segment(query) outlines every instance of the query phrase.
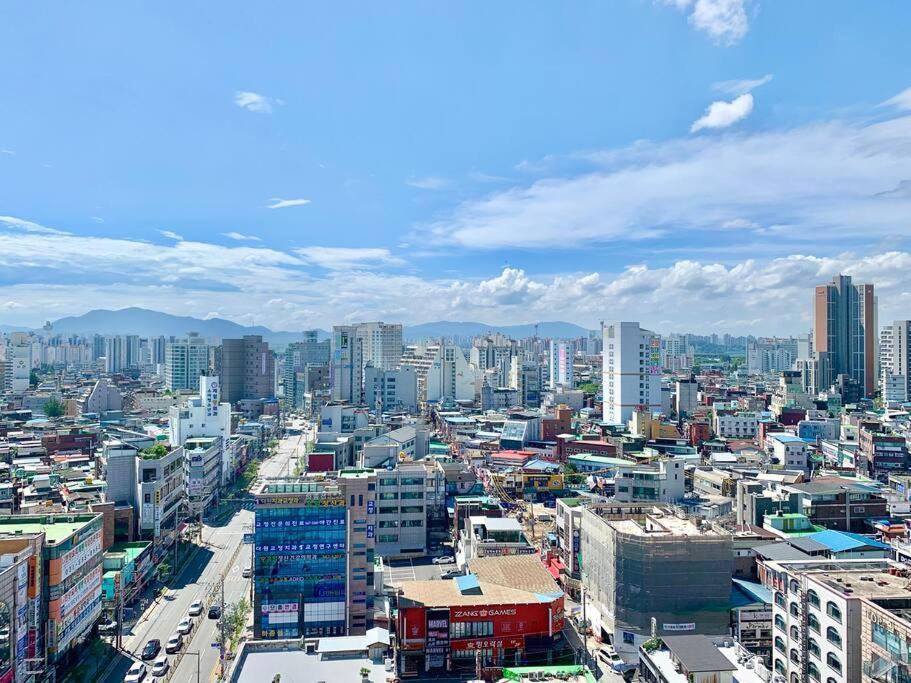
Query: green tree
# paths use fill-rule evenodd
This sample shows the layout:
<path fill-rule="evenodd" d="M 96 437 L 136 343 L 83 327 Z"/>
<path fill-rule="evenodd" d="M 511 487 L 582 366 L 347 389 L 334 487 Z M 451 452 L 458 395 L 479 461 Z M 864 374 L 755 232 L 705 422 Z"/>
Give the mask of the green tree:
<path fill-rule="evenodd" d="M 583 392 L 593 394 L 597 394 L 601 387 L 596 383 L 592 382 L 588 382 L 583 384 L 579 387 Z"/>
<path fill-rule="evenodd" d="M 61 401 L 55 398 L 51 398 L 44 402 L 42 407 L 45 415 L 49 418 L 56 418 L 65 414 L 66 410 L 65 404 Z"/>
<path fill-rule="evenodd" d="M 30 370 L 29 382 L 31 387 L 36 387 L 39 382 L 39 378 L 38 373 L 34 370 Z"/>
<path fill-rule="evenodd" d="M 168 447 L 161 443 L 157 443 L 150 447 L 143 449 L 142 452 L 145 456 L 149 456 L 154 459 L 157 459 L 166 456 L 170 451 Z"/>

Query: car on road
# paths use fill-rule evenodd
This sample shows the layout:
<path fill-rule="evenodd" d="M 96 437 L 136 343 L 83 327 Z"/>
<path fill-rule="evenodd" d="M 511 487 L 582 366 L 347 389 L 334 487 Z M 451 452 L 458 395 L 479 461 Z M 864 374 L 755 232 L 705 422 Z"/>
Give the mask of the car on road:
<path fill-rule="evenodd" d="M 252 575 L 252 568 L 248 565 L 243 568 L 242 575 L 243 578 L 250 578 Z"/>
<path fill-rule="evenodd" d="M 597 655 L 598 659 L 604 663 L 613 670 L 618 671 L 622 670 L 624 663 L 612 646 L 608 645 L 603 645 L 599 650 Z"/>
<path fill-rule="evenodd" d="M 208 611 L 208 619 L 219 619 L 221 616 L 221 607 L 217 604 L 213 604 Z"/>
<path fill-rule="evenodd" d="M 150 639 L 145 645 L 141 653 L 141 659 L 145 661 L 156 659 L 161 649 L 161 644 L 159 639 Z"/>
<path fill-rule="evenodd" d="M 196 600 L 191 604 L 188 612 L 189 616 L 198 616 L 202 614 L 203 608 L 203 604 L 201 600 Z"/>
<path fill-rule="evenodd" d="M 140 662 L 134 662 L 125 676 L 124 683 L 140 683 L 145 680 L 147 673 L 147 669 L 146 665 Z"/>
<path fill-rule="evenodd" d="M 177 627 L 177 631 L 183 635 L 187 635 L 191 633 L 193 629 L 194 625 L 194 620 L 189 617 L 185 617 L 178 623 Z"/>
<path fill-rule="evenodd" d="M 461 571 L 454 569 L 442 573 L 441 576 L 442 579 L 454 579 L 458 577 L 462 576 Z"/>
<path fill-rule="evenodd" d="M 452 556 L 446 555 L 437 557 L 432 560 L 434 564 L 451 564 L 455 563 L 455 559 Z"/>
<path fill-rule="evenodd" d="M 152 669 L 152 677 L 163 677 L 169 672 L 170 664 L 167 656 L 162 656 L 155 660 Z"/>
<path fill-rule="evenodd" d="M 165 651 L 169 654 L 173 654 L 179 652 L 184 643 L 183 635 L 176 631 L 169 639 L 165 647 Z"/>

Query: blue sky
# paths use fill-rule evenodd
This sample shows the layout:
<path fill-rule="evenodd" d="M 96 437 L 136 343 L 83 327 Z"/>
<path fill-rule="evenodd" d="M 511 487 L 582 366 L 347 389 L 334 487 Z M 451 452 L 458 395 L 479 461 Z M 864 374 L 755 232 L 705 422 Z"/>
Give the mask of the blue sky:
<path fill-rule="evenodd" d="M 908 317 L 911 253 L 911 44 L 907 39 L 911 8 L 906 2 L 779 1 L 757 0 L 615 0 L 571 3 L 247 3 L 7 2 L 0 10 L 0 102 L 0 322 L 29 324 L 98 307 L 142 306 L 196 316 L 216 315 L 286 330 L 377 317 L 411 323 L 445 318 L 511 323 L 558 318 L 593 326 L 599 319 L 634 318 L 666 331 L 797 332 L 809 327 L 810 287 L 842 269 L 880 287 L 881 318 Z"/>

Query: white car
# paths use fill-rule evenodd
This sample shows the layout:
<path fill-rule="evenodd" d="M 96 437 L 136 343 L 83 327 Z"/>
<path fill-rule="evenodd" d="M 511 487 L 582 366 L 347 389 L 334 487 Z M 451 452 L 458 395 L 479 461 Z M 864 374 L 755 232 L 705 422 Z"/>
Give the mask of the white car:
<path fill-rule="evenodd" d="M 174 654 L 180 651 L 184 644 L 184 640 L 182 634 L 178 633 L 174 633 L 169 639 L 165 647 L 165 651 L 170 654 Z"/>
<path fill-rule="evenodd" d="M 152 669 L 152 677 L 163 677 L 169 672 L 170 666 L 167 656 L 162 656 L 155 660 Z"/>
<path fill-rule="evenodd" d="M 248 565 L 243 568 L 242 575 L 243 578 L 250 578 L 252 575 L 252 568 Z"/>
<path fill-rule="evenodd" d="M 201 600 L 196 600 L 191 604 L 188 612 L 189 616 L 198 616 L 202 614 L 203 608 L 203 604 Z"/>
<path fill-rule="evenodd" d="M 147 673 L 146 665 L 140 662 L 135 662 L 128 671 L 124 679 L 124 683 L 140 683 L 145 680 Z"/>
<path fill-rule="evenodd" d="M 183 635 L 187 635 L 191 633 L 193 629 L 194 625 L 194 620 L 190 617 L 185 617 L 178 623 L 177 627 L 177 631 Z"/>
<path fill-rule="evenodd" d="M 455 563 L 455 559 L 451 556 L 446 555 L 446 556 L 437 557 L 432 560 L 433 563 L 438 565 L 447 564 L 451 564 Z"/>
<path fill-rule="evenodd" d="M 606 664 L 612 669 L 616 671 L 620 671 L 625 664 L 611 645 L 603 645 L 598 652 L 598 658 Z"/>

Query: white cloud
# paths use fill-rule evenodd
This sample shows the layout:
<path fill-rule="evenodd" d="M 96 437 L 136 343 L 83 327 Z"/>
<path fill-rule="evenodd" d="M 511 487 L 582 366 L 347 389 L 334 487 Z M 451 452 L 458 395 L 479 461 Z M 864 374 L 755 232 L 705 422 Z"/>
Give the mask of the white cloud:
<path fill-rule="evenodd" d="M 93 216 L 89 218 L 94 222 L 100 224 L 105 222 L 103 217 Z"/>
<path fill-rule="evenodd" d="M 273 111 L 273 105 L 280 105 L 285 103 L 281 100 L 276 98 L 272 98 L 255 92 L 247 91 L 235 91 L 234 101 L 237 106 L 252 112 L 266 114 L 271 114 Z"/>
<path fill-rule="evenodd" d="M 728 221 L 740 220 L 765 226 L 784 225 L 775 239 L 779 245 L 826 233 L 830 239 L 856 241 L 863 238 L 909 235 L 911 193 L 903 191 L 911 166 L 911 115 L 880 122 L 823 121 L 789 129 L 684 138 L 657 143 L 638 142 L 625 148 L 585 154 L 586 171 L 552 175 L 464 201 L 432 223 L 417 230 L 410 243 L 430 242 L 430 246 L 456 245 L 470 249 L 501 249 L 570 248 L 585 244 L 622 242 L 634 245 L 644 240 L 692 231 L 718 231 Z"/>
<path fill-rule="evenodd" d="M 445 188 L 449 183 L 447 179 L 436 176 L 426 176 L 428 177 L 410 178 L 404 182 L 405 184 L 415 188 L 427 190 L 437 190 Z"/>
<path fill-rule="evenodd" d="M 905 111 L 911 111 L 911 87 L 910 87 L 881 103 L 880 106 L 893 107 Z"/>
<path fill-rule="evenodd" d="M 704 129 L 712 129 L 728 127 L 747 117 L 753 110 L 753 96 L 748 93 L 735 98 L 732 102 L 716 101 L 709 105 L 704 115 L 694 122 L 691 127 L 690 132 L 697 132 Z"/>
<path fill-rule="evenodd" d="M 224 236 L 237 241 L 261 241 L 260 237 L 252 235 L 247 235 L 237 232 L 228 232 L 226 233 L 220 233 Z"/>
<path fill-rule="evenodd" d="M 777 259 L 751 258 L 724 263 L 686 259 L 659 266 L 632 264 L 617 272 L 580 272 L 538 276 L 514 265 L 478 278 L 410 275 L 402 272 L 369 270 L 364 265 L 396 259 L 384 249 L 307 248 L 291 254 L 249 245 L 225 246 L 187 241 L 159 244 L 124 239 L 20 232 L 4 235 L 0 271 L 17 274 L 18 284 L 0 285 L 0 302 L 28 302 L 26 307 L 0 303 L 0 322 L 31 324 L 100 307 L 115 308 L 136 305 L 183 315 L 218 317 L 267 325 L 274 329 L 300 329 L 313 326 L 327 327 L 344 320 L 387 319 L 411 324 L 444 319 L 478 320 L 495 324 L 510 324 L 558 318 L 595 328 L 599 318 L 636 319 L 660 331 L 709 331 L 766 334 L 801 332 L 809 328 L 813 286 L 842 271 L 877 286 L 881 319 L 901 319 L 911 302 L 911 252 L 896 250 L 860 255 L 849 253 L 826 257 L 796 252 Z M 316 261 L 328 268 L 317 277 L 307 271 Z"/>
<path fill-rule="evenodd" d="M 375 267 L 382 265 L 400 265 L 404 263 L 401 259 L 392 255 L 387 248 L 356 248 L 312 246 L 293 250 L 305 261 L 327 269 L 338 270 Z"/>
<path fill-rule="evenodd" d="M 298 206 L 303 206 L 311 203 L 311 200 L 301 198 L 293 199 L 270 198 L 271 203 L 265 208 L 276 209 Z"/>
<path fill-rule="evenodd" d="M 17 151 L 10 149 L 0 149 L 0 154 L 9 155 L 15 155 Z"/>
<path fill-rule="evenodd" d="M 669 5 L 680 11 L 690 11 L 688 19 L 693 27 L 706 33 L 714 39 L 717 43 L 728 46 L 735 44 L 745 36 L 748 30 L 748 20 L 746 10 L 747 0 L 664 0 L 664 4 Z"/>
<path fill-rule="evenodd" d="M 763 227 L 758 223 L 740 218 L 737 218 L 726 221 L 721 224 L 721 228 L 727 230 L 755 230 Z"/>
<path fill-rule="evenodd" d="M 712 89 L 716 91 L 736 96 L 748 93 L 757 88 L 768 83 L 773 80 L 773 74 L 767 74 L 757 79 L 751 79 L 729 80 L 717 82 L 712 84 Z"/>
<path fill-rule="evenodd" d="M 14 230 L 18 230 L 29 233 L 38 234 L 66 235 L 70 233 L 41 225 L 37 223 L 10 216 L 0 216 L 0 224 L 4 224 L 8 228 Z"/>
<path fill-rule="evenodd" d="M 184 240 L 183 236 L 175 232 L 168 230 L 157 230 L 163 237 L 177 241 L 182 241 Z"/>

